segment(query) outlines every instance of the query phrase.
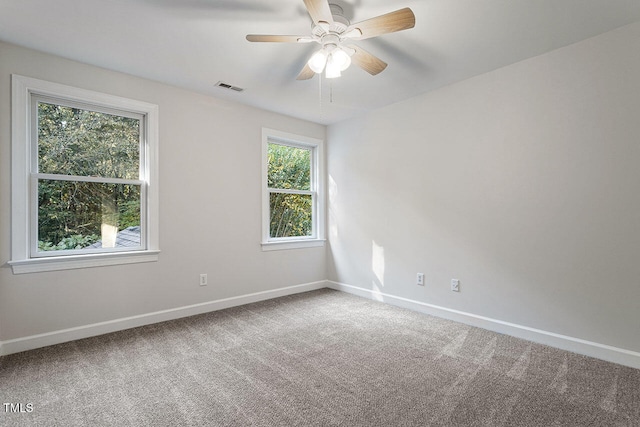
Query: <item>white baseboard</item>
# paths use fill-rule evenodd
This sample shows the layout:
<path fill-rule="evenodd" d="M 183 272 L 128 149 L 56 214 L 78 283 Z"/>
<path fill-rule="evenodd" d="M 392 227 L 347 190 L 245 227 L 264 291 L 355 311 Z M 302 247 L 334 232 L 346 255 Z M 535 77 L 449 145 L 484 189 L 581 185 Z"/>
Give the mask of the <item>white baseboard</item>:
<path fill-rule="evenodd" d="M 640 370 L 640 353 L 607 345 L 515 324 L 430 304 L 404 298 L 345 284 L 328 281 L 327 286 L 332 289 L 341 291 L 397 306 L 451 320 L 546 345 L 611 362 L 635 368 Z"/>
<path fill-rule="evenodd" d="M 325 287 L 401 307 L 516 337 L 631 367 L 640 369 L 640 353 L 607 345 L 584 340 L 481 316 L 392 295 L 331 281 L 319 281 L 218 300 L 109 321 L 19 338 L 0 342 L 0 356 L 24 351 L 131 328 L 223 309 L 298 293 L 321 289 Z"/>
<path fill-rule="evenodd" d="M 35 335 L 4 341 L 0 341 L 0 356 L 6 355 L 47 346 L 99 335 L 160 322 L 219 310 L 274 298 L 320 289 L 328 287 L 326 280 L 310 283 L 292 286 L 223 299 L 160 311 L 72 328 Z"/>

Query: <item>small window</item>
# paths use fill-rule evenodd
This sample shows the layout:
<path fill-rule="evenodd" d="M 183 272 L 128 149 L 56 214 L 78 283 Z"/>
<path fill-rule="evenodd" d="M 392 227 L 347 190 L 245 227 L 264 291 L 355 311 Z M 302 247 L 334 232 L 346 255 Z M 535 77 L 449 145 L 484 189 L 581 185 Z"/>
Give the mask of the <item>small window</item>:
<path fill-rule="evenodd" d="M 323 231 L 324 207 L 322 189 L 321 166 L 322 146 L 320 140 L 288 134 L 282 132 L 264 129 L 263 137 L 263 249 L 284 249 L 323 245 Z"/>
<path fill-rule="evenodd" d="M 12 239 L 12 265 L 15 273 L 54 270 L 157 260 L 157 188 L 149 186 L 156 177 L 155 156 L 157 141 L 157 107 L 153 105 L 13 75 L 13 143 L 12 228 L 18 231 Z"/>

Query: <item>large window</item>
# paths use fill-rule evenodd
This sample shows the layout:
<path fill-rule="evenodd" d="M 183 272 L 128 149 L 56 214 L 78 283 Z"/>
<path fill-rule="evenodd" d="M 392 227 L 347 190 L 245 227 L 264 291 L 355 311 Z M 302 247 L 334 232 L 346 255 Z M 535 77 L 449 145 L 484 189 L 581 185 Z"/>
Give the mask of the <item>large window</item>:
<path fill-rule="evenodd" d="M 15 233 L 12 237 L 12 265 L 15 273 L 148 261 L 157 259 L 157 189 L 155 183 L 155 154 L 157 143 L 157 107 L 153 105 L 13 75 L 13 121 L 12 228 Z"/>
<path fill-rule="evenodd" d="M 268 129 L 263 129 L 263 249 L 287 249 L 299 247 L 322 245 L 324 236 L 324 203 L 322 189 L 322 141 Z"/>

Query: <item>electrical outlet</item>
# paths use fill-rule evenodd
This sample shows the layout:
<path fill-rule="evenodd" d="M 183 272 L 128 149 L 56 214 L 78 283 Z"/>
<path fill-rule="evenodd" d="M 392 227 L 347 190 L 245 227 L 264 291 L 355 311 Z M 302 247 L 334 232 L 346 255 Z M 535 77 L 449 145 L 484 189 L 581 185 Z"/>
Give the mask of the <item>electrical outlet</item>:
<path fill-rule="evenodd" d="M 460 292 L 460 283 L 458 279 L 451 279 L 451 291 L 458 292 Z"/>
<path fill-rule="evenodd" d="M 422 286 L 424 286 L 424 273 L 417 273 L 416 284 Z"/>
<path fill-rule="evenodd" d="M 200 274 L 200 283 L 199 281 L 200 286 L 206 286 L 208 283 L 207 274 Z"/>

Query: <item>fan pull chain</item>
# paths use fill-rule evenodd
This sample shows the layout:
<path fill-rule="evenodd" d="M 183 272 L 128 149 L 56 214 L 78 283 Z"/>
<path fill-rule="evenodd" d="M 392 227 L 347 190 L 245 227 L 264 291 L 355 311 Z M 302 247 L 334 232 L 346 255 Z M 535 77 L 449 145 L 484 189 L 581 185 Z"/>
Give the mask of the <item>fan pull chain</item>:
<path fill-rule="evenodd" d="M 333 81 L 330 81 L 329 84 L 329 88 L 330 92 L 329 95 L 330 97 L 329 102 L 332 103 L 333 103 Z"/>

